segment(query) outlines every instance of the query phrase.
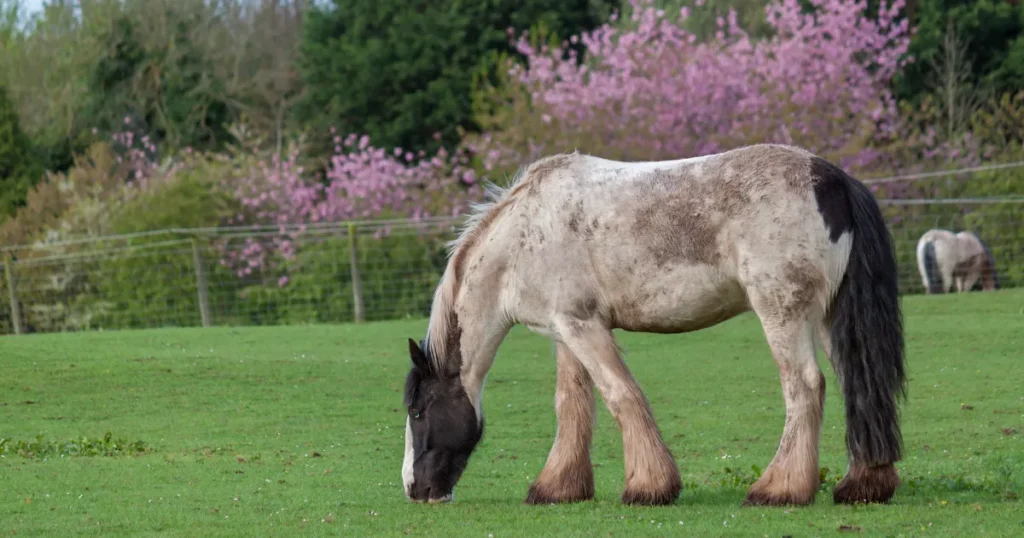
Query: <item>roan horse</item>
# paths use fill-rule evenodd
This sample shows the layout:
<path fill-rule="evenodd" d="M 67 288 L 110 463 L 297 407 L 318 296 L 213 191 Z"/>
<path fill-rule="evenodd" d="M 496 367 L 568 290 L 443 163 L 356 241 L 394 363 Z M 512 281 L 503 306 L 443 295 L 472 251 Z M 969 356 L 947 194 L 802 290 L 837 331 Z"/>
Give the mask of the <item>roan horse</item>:
<path fill-rule="evenodd" d="M 748 491 L 744 505 L 811 504 L 819 487 L 818 451 L 826 383 L 815 356 L 818 339 L 838 375 L 846 403 L 848 473 L 833 491 L 836 503 L 888 502 L 900 482 L 894 465 L 903 451 L 897 402 L 905 393 L 903 322 L 897 294 L 897 268 L 889 232 L 871 191 L 832 164 L 801 149 L 778 145 L 756 145 L 709 156 L 661 162 L 624 163 L 575 153 L 545 157 L 528 166 L 509 189 L 493 189 L 493 201 L 477 209 L 458 239 L 450 245 L 450 260 L 435 292 L 426 337 L 419 344 L 409 339 L 412 368 L 405 381 L 405 405 L 408 409 L 403 480 L 406 495 L 415 502 L 447 502 L 483 432 L 482 390 L 498 348 L 512 326 L 519 323 L 555 341 L 557 429 L 547 463 L 528 491 L 526 503 L 575 502 L 594 498 L 594 480 L 590 457 L 596 386 L 622 432 L 625 473 L 623 504 L 671 505 L 682 491 L 679 470 L 661 435 L 646 397 L 620 355 L 612 329 L 654 333 L 681 333 L 709 327 L 752 309 L 759 318 L 780 374 L 786 410 L 785 423 L 774 459 Z"/>
<path fill-rule="evenodd" d="M 969 292 L 980 279 L 983 291 L 997 290 L 999 286 L 994 257 L 986 244 L 974 232 L 962 231 L 955 234 L 948 230 L 932 229 L 922 234 L 917 246 L 917 259 L 919 272 L 928 294 L 948 293 L 955 282 L 957 292 Z"/>

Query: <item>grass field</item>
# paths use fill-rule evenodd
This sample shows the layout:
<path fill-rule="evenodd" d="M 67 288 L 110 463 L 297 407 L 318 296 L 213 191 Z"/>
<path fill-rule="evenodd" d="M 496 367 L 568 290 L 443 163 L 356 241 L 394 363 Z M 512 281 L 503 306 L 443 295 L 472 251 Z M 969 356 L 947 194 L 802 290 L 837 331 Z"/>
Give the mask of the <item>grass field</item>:
<path fill-rule="evenodd" d="M 423 336 L 424 320 L 349 326 L 192 329 L 12 337 L 0 339 L 0 535 L 35 536 L 304 536 L 308 535 L 573 536 L 813 536 L 1022 535 L 1024 525 L 1024 292 L 907 298 L 904 303 L 908 335 L 909 401 L 904 408 L 906 455 L 899 468 L 903 482 L 891 506 L 832 506 L 830 490 L 845 469 L 843 410 L 832 372 L 822 360 L 829 385 L 821 463 L 828 477 L 815 505 L 805 508 L 740 508 L 746 487 L 773 455 L 785 417 L 776 370 L 756 319 L 749 314 L 700 333 L 675 336 L 620 334 L 631 368 L 649 395 L 662 431 L 681 468 L 685 486 L 682 498 L 671 508 L 628 508 L 617 503 L 623 478 L 620 434 L 601 402 L 595 439 L 597 500 L 577 505 L 533 507 L 522 505 L 527 486 L 543 466 L 553 437 L 554 364 L 549 342 L 518 327 L 502 347 L 483 396 L 488 429 L 449 505 L 415 505 L 405 500 L 400 481 L 404 426 L 401 388 L 408 365 L 406 338 Z"/>

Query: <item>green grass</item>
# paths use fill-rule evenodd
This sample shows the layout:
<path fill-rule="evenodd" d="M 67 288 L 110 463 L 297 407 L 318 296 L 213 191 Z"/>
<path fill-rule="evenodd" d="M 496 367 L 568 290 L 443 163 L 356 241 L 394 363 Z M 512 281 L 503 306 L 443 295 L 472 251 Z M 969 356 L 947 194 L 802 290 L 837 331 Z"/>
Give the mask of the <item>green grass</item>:
<path fill-rule="evenodd" d="M 843 409 L 831 369 L 823 365 L 829 386 L 820 464 L 828 475 L 815 505 L 805 508 L 740 508 L 746 487 L 773 456 L 785 416 L 777 374 L 756 318 L 749 314 L 701 332 L 676 336 L 620 334 L 631 367 L 650 398 L 661 429 L 683 472 L 683 497 L 671 508 L 629 508 L 617 503 L 623 481 L 621 437 L 601 403 L 593 457 L 596 466 L 597 500 L 570 506 L 529 507 L 522 504 L 528 485 L 543 466 L 553 437 L 554 364 L 549 341 L 517 328 L 501 348 L 483 398 L 489 428 L 450 505 L 415 505 L 405 500 L 400 483 L 404 425 L 401 390 L 408 364 L 406 338 L 423 336 L 422 320 L 349 326 L 164 330 L 7 337 L 0 344 L 0 522 L 0 535 L 95 536 L 303 536 L 307 535 L 572 536 L 690 535 L 705 536 L 827 536 L 840 534 L 840 526 L 869 536 L 1024 534 L 1024 355 L 1024 292 L 907 298 L 904 304 L 908 335 L 909 403 L 903 408 L 906 457 L 898 466 L 903 483 L 891 505 L 850 507 L 831 504 L 831 489 L 845 468 Z"/>

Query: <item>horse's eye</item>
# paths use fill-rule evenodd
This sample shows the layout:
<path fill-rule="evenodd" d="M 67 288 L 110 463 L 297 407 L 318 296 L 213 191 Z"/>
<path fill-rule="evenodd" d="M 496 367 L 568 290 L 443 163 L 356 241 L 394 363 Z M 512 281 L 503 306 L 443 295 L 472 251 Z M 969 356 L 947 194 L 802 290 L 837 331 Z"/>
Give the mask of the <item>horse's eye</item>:
<path fill-rule="evenodd" d="M 419 419 L 421 415 L 420 411 L 414 409 L 410 409 L 410 415 L 411 415 L 413 419 Z"/>

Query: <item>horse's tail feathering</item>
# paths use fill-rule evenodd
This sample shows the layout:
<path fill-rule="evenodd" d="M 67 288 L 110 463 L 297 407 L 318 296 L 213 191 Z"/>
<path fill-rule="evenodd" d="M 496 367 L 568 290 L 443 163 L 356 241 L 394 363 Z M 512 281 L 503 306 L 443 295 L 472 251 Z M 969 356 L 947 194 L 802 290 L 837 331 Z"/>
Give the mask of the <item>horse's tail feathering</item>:
<path fill-rule="evenodd" d="M 934 241 L 927 241 L 921 247 L 919 254 L 919 262 L 925 278 L 927 282 L 927 292 L 930 294 L 937 294 L 942 292 L 943 288 L 941 277 L 937 263 Z"/>
<path fill-rule="evenodd" d="M 902 439 L 898 414 L 898 398 L 905 396 L 905 376 L 903 323 L 898 294 L 898 274 L 893 243 L 877 201 L 863 184 L 840 172 L 844 182 L 850 217 L 848 228 L 852 233 L 852 244 L 845 274 L 828 311 L 832 346 L 831 357 L 845 400 L 848 452 L 855 462 L 872 466 L 890 464 L 901 459 Z"/>

